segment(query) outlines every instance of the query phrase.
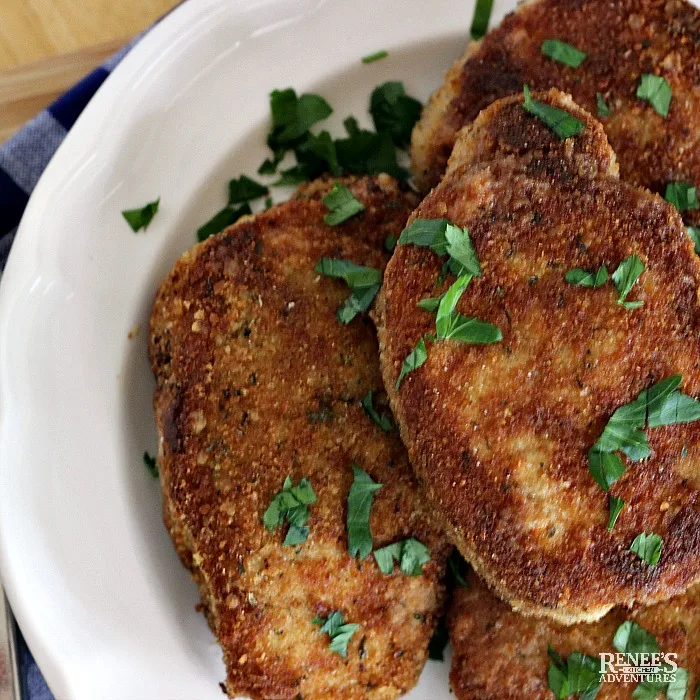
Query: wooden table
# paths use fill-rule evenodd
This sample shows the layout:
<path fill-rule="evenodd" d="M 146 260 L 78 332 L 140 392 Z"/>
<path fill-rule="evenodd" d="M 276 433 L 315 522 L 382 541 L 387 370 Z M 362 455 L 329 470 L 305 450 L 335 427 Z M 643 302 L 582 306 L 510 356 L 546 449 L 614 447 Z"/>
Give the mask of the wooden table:
<path fill-rule="evenodd" d="M 133 36 L 177 4 L 178 0 L 0 0 L 0 143 L 49 103 L 115 51 Z"/>

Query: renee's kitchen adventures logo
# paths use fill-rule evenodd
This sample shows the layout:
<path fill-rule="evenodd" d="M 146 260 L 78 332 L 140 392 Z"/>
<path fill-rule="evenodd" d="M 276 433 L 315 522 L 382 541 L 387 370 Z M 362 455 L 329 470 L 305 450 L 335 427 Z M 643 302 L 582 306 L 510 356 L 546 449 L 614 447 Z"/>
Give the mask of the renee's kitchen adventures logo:
<path fill-rule="evenodd" d="M 604 683 L 632 683 L 661 684 L 676 683 L 677 653 L 600 653 L 600 680 Z"/>

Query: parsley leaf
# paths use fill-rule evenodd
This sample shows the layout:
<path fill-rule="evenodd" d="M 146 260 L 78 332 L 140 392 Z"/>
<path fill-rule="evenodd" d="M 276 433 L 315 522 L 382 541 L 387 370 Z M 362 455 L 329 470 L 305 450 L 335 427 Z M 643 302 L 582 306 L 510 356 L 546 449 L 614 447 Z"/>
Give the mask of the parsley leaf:
<path fill-rule="evenodd" d="M 667 118 L 672 97 L 672 91 L 670 86 L 666 80 L 662 77 L 651 74 L 643 74 L 635 96 L 648 102 L 658 114 Z"/>
<path fill-rule="evenodd" d="M 453 314 L 457 304 L 462 295 L 472 278 L 472 274 L 467 274 L 459 277 L 440 298 L 440 301 L 437 310 L 436 323 L 437 337 L 443 337 L 449 326 L 450 318 Z"/>
<path fill-rule="evenodd" d="M 348 546 L 351 557 L 359 556 L 362 561 L 372 552 L 372 537 L 370 527 L 370 513 L 372 504 L 373 494 L 384 486 L 373 481 L 367 473 L 353 464 L 354 479 L 349 492 L 347 518 Z"/>
<path fill-rule="evenodd" d="M 374 557 L 381 572 L 386 575 L 392 574 L 394 567 L 394 560 L 398 561 L 401 572 L 409 576 L 418 576 L 422 574 L 422 568 L 431 558 L 429 549 L 419 541 L 413 538 L 409 538 L 378 549 L 374 551 Z"/>
<path fill-rule="evenodd" d="M 404 181 L 408 176 L 407 171 L 399 166 L 397 160 L 396 148 L 389 133 L 376 133 L 358 128 L 355 118 L 347 118 L 344 123 L 349 136 L 335 141 L 335 146 L 340 167 L 349 173 L 375 175 L 384 173 Z"/>
<path fill-rule="evenodd" d="M 646 653 L 651 654 L 660 652 L 655 636 L 646 631 L 643 627 L 632 621 L 626 621 L 618 627 L 615 633 L 613 641 L 613 645 L 618 652 L 625 654 L 639 654 Z"/>
<path fill-rule="evenodd" d="M 543 55 L 570 67 L 576 68 L 580 66 L 586 58 L 587 54 L 579 50 L 574 46 L 568 43 L 554 39 L 544 40 L 541 46 L 541 51 Z"/>
<path fill-rule="evenodd" d="M 379 269 L 357 265 L 349 261 L 323 257 L 315 267 L 316 272 L 335 279 L 341 279 L 351 288 L 351 294 L 338 310 L 337 315 L 340 322 L 346 324 L 353 320 L 356 316 L 369 308 L 381 285 L 382 273 Z"/>
<path fill-rule="evenodd" d="M 359 624 L 349 624 L 345 623 L 342 613 L 338 610 L 329 615 L 327 619 L 315 617 L 312 623 L 321 625 L 320 631 L 328 634 L 331 641 L 329 647 L 330 651 L 337 653 L 345 659 L 347 655 L 347 647 L 350 640 L 360 626 Z"/>
<path fill-rule="evenodd" d="M 352 193 L 345 185 L 338 183 L 334 183 L 332 190 L 321 199 L 323 203 L 329 211 L 324 217 L 324 222 L 331 226 L 335 226 L 364 211 L 365 207 L 360 201 L 356 199 Z"/>
<path fill-rule="evenodd" d="M 645 268 L 644 264 L 635 253 L 621 262 L 617 269 L 612 275 L 612 279 L 619 293 L 618 303 L 628 309 L 632 309 L 640 307 L 644 301 L 627 302 L 626 298 L 630 291 L 641 275 Z"/>
<path fill-rule="evenodd" d="M 384 243 L 384 247 L 387 252 L 393 253 L 397 243 L 398 239 L 396 236 L 390 234 L 385 237 Z"/>
<path fill-rule="evenodd" d="M 565 278 L 568 283 L 578 286 L 596 288 L 601 287 L 608 279 L 608 270 L 604 264 L 596 271 L 589 271 L 579 268 L 573 269 L 566 273 Z"/>
<path fill-rule="evenodd" d="M 620 407 L 613 413 L 600 437 L 592 449 L 599 452 L 613 452 L 620 449 L 633 461 L 639 461 L 649 456 L 650 452 L 645 433 L 639 429 L 644 427 L 646 420 L 646 398 L 643 392 L 636 400 Z"/>
<path fill-rule="evenodd" d="M 471 25 L 470 32 L 472 39 L 477 40 L 482 38 L 486 34 L 492 10 L 493 0 L 476 0 L 473 17 Z"/>
<path fill-rule="evenodd" d="M 384 432 L 388 432 L 392 429 L 393 425 L 391 418 L 386 415 L 381 415 L 374 409 L 373 402 L 372 391 L 370 390 L 366 396 L 362 399 L 361 404 L 364 410 L 369 416 Z"/>
<path fill-rule="evenodd" d="M 197 230 L 197 237 L 200 242 L 222 231 L 229 226 L 236 222 L 240 218 L 253 212 L 247 202 L 240 207 L 236 209 L 227 206 L 216 214 L 208 221 Z"/>
<path fill-rule="evenodd" d="M 687 226 L 687 233 L 694 245 L 694 249 L 696 254 L 700 255 L 700 227 Z"/>
<path fill-rule="evenodd" d="M 469 566 L 457 549 L 454 549 L 448 558 L 447 562 L 449 575 L 453 578 L 458 585 L 464 588 L 470 588 L 466 579 L 469 568 Z"/>
<path fill-rule="evenodd" d="M 286 519 L 290 526 L 283 544 L 287 546 L 293 546 L 305 542 L 308 536 L 309 528 L 305 526 L 310 513 L 308 506 L 316 502 L 316 495 L 310 483 L 306 478 L 302 478 L 298 486 L 293 486 L 291 479 L 288 475 L 284 482 L 282 491 L 275 495 L 263 516 L 263 523 L 270 532 L 274 531 L 276 527 L 282 526 Z"/>
<path fill-rule="evenodd" d="M 158 211 L 160 201 L 160 197 L 156 200 L 151 202 L 140 208 L 121 211 L 122 215 L 134 232 L 137 232 L 142 229 L 145 231 Z"/>
<path fill-rule="evenodd" d="M 605 117 L 611 115 L 611 109 L 606 103 L 602 94 L 598 92 L 596 95 L 598 115 L 600 117 Z"/>
<path fill-rule="evenodd" d="M 438 332 L 438 339 L 450 339 L 459 342 L 470 344 L 493 344 L 502 341 L 502 333 L 499 327 L 492 324 L 473 317 L 467 317 L 455 312 L 449 316 L 447 323 L 442 332 Z"/>
<path fill-rule="evenodd" d="M 144 463 L 150 474 L 154 478 L 158 478 L 159 474 L 158 466 L 155 457 L 151 456 L 148 452 L 144 452 L 143 457 Z"/>
<path fill-rule="evenodd" d="M 321 96 L 314 94 L 303 94 L 297 98 L 295 90 L 291 88 L 281 90 L 274 90 L 270 95 L 270 106 L 272 114 L 272 128 L 268 136 L 267 143 L 274 152 L 281 148 L 287 148 L 294 145 L 294 142 L 303 137 L 313 125 L 329 116 L 333 112 L 330 106 Z"/>
<path fill-rule="evenodd" d="M 645 392 L 647 400 L 648 424 L 650 428 L 681 423 L 691 422 L 700 419 L 700 403 L 695 399 L 676 390 L 682 380 L 682 375 L 674 375 L 655 385 Z"/>
<path fill-rule="evenodd" d="M 398 241 L 399 244 L 413 244 L 422 247 L 429 247 L 437 254 L 441 256 L 446 253 L 447 240 L 445 235 L 446 229 L 449 223 L 447 219 L 430 219 L 416 218 L 413 222 L 402 231 Z"/>
<path fill-rule="evenodd" d="M 437 297 L 430 297 L 422 299 L 417 302 L 417 306 L 420 308 L 430 312 L 436 312 L 444 295 Z"/>
<path fill-rule="evenodd" d="M 415 124 L 420 119 L 422 104 L 414 98 L 406 95 L 403 83 L 399 81 L 389 81 L 375 88 L 371 94 L 370 103 L 370 112 L 372 116 L 376 131 L 389 133 L 395 145 L 405 148 L 410 143 L 411 133 Z"/>
<path fill-rule="evenodd" d="M 524 109 L 529 113 L 537 117 L 557 135 L 562 140 L 579 134 L 584 130 L 585 125 L 566 111 L 532 99 L 530 91 L 526 84 L 524 90 L 525 99 L 523 105 Z"/>
<path fill-rule="evenodd" d="M 621 511 L 625 505 L 624 500 L 614 495 L 609 495 L 609 519 L 607 527 L 607 531 L 612 531 L 615 525 Z"/>
<path fill-rule="evenodd" d="M 667 184 L 664 197 L 666 201 L 674 205 L 678 211 L 697 209 L 699 206 L 696 187 L 689 183 L 685 182 L 671 182 Z"/>
<path fill-rule="evenodd" d="M 588 459 L 589 461 L 589 470 L 594 479 L 605 491 L 609 491 L 610 487 L 625 471 L 625 467 L 618 455 L 613 452 L 603 452 L 595 449 L 595 447 L 589 451 Z"/>
<path fill-rule="evenodd" d="M 650 566 L 656 565 L 660 559 L 663 542 L 662 538 L 652 532 L 647 535 L 647 532 L 642 532 L 634 539 L 630 547 L 630 552 L 634 553 L 646 563 Z"/>
<path fill-rule="evenodd" d="M 566 661 L 549 646 L 548 653 L 550 660 L 548 675 L 548 684 L 555 697 L 561 699 L 574 695 L 578 696 L 580 700 L 594 700 L 600 688 L 600 665 L 598 660 L 576 651 L 571 653 Z"/>
<path fill-rule="evenodd" d="M 389 55 L 386 50 L 380 50 L 376 52 L 362 57 L 361 62 L 364 64 L 368 64 L 383 59 Z"/>
<path fill-rule="evenodd" d="M 438 621 L 434 632 L 430 640 L 428 648 L 428 655 L 430 660 L 443 661 L 444 659 L 444 651 L 449 641 L 449 634 L 446 622 L 446 618 L 443 616 Z"/>
<path fill-rule="evenodd" d="M 267 187 L 253 180 L 245 175 L 241 175 L 240 178 L 230 180 L 229 185 L 229 206 L 249 201 L 266 195 L 270 192 Z"/>
<path fill-rule="evenodd" d="M 424 339 L 421 338 L 414 349 L 408 354 L 404 361 L 398 378 L 395 387 L 397 392 L 405 376 L 419 367 L 427 361 L 427 351 Z"/>

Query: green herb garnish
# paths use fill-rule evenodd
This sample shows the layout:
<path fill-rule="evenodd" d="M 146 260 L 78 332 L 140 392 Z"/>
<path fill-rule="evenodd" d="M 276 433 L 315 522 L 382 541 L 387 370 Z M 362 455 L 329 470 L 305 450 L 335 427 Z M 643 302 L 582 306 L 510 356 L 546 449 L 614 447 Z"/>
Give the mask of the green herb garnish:
<path fill-rule="evenodd" d="M 229 197 L 228 206 L 242 203 L 265 196 L 269 193 L 268 188 L 245 175 L 241 175 L 240 178 L 230 180 L 229 185 Z"/>
<path fill-rule="evenodd" d="M 422 574 L 422 568 L 431 558 L 429 549 L 419 541 L 413 538 L 409 538 L 378 549 L 374 551 L 374 557 L 381 572 L 386 575 L 392 574 L 394 567 L 394 560 L 398 561 L 401 572 L 409 576 L 418 576 Z"/>
<path fill-rule="evenodd" d="M 672 90 L 669 84 L 663 77 L 650 74 L 643 74 L 639 85 L 636 94 L 639 98 L 647 101 L 654 109 L 659 114 L 665 118 L 668 116 L 669 109 L 672 97 Z"/>
<path fill-rule="evenodd" d="M 689 183 L 685 182 L 672 182 L 667 184 L 664 197 L 667 201 L 675 206 L 678 211 L 697 209 L 699 206 L 696 187 Z"/>
<path fill-rule="evenodd" d="M 289 476 L 284 480 L 283 489 L 272 500 L 263 516 L 263 523 L 270 532 L 274 531 L 276 527 L 282 526 L 285 520 L 289 523 L 289 528 L 283 544 L 289 546 L 300 544 L 307 540 L 309 529 L 306 525 L 310 512 L 308 506 L 316 502 L 316 495 L 310 483 L 306 478 L 302 478 L 298 486 L 293 486 L 291 478 Z"/>
<path fill-rule="evenodd" d="M 523 105 L 524 109 L 529 113 L 537 117 L 562 140 L 579 134 L 584 130 L 585 125 L 566 111 L 535 100 L 531 96 L 529 88 L 525 84 L 524 89 L 525 99 Z"/>
<path fill-rule="evenodd" d="M 596 94 L 598 117 L 608 117 L 611 113 L 611 109 L 606 103 L 602 94 L 598 92 Z"/>
<path fill-rule="evenodd" d="M 579 268 L 573 269 L 566 273 L 565 278 L 568 283 L 578 286 L 596 288 L 601 287 L 609 279 L 608 270 L 604 264 L 596 271 L 590 271 Z"/>
<path fill-rule="evenodd" d="M 648 390 L 648 405 L 647 409 L 648 417 L 648 424 L 649 428 L 691 422 L 700 419 L 700 402 L 691 397 L 676 390 L 682 380 L 682 375 L 673 375 Z"/>
<path fill-rule="evenodd" d="M 443 615 L 438 621 L 433 634 L 430 640 L 428 648 L 428 655 L 431 660 L 442 661 L 444 660 L 444 651 L 449 641 L 449 634 L 445 618 Z"/>
<path fill-rule="evenodd" d="M 650 566 L 656 565 L 660 559 L 663 542 L 662 538 L 652 532 L 648 534 L 644 532 L 638 535 L 633 541 L 629 551 L 635 554 L 646 563 Z"/>
<path fill-rule="evenodd" d="M 376 52 L 362 57 L 361 62 L 365 64 L 369 64 L 382 59 L 389 55 L 386 50 L 380 50 Z"/>
<path fill-rule="evenodd" d="M 375 88 L 371 95 L 370 102 L 370 110 L 374 123 L 376 131 L 390 134 L 393 141 L 398 147 L 406 147 L 410 143 L 411 133 L 415 124 L 420 119 L 422 104 L 414 98 L 406 95 L 403 83 L 399 81 L 389 81 Z"/>
<path fill-rule="evenodd" d="M 134 232 L 137 232 L 142 229 L 145 231 L 158 211 L 160 199 L 160 196 L 157 200 L 151 202 L 140 208 L 121 211 L 122 215 Z"/>
<path fill-rule="evenodd" d="M 246 203 L 238 208 L 226 207 L 217 213 L 197 230 L 197 237 L 200 242 L 222 231 L 242 217 L 253 213 L 249 205 Z"/>
<path fill-rule="evenodd" d="M 613 530 L 619 515 L 625 504 L 624 500 L 614 495 L 609 495 L 609 519 L 607 527 L 608 532 Z"/>
<path fill-rule="evenodd" d="M 613 641 L 613 645 L 618 652 L 625 654 L 658 653 L 660 652 L 656 638 L 642 627 L 631 621 L 626 621 L 617 628 Z"/>
<path fill-rule="evenodd" d="M 351 290 L 351 294 L 338 310 L 337 317 L 341 323 L 346 324 L 353 320 L 356 316 L 369 308 L 381 285 L 382 273 L 379 269 L 357 265 L 349 261 L 330 258 L 322 258 L 316 266 L 315 271 L 326 276 L 345 281 Z"/>
<path fill-rule="evenodd" d="M 457 549 L 454 548 L 447 561 L 448 567 L 448 573 L 460 587 L 467 588 L 469 587 L 466 577 L 468 573 L 469 566 Z"/>
<path fill-rule="evenodd" d="M 384 243 L 384 247 L 387 252 L 392 253 L 394 250 L 399 239 L 395 236 L 390 234 L 385 237 Z"/>
<path fill-rule="evenodd" d="M 392 429 L 393 425 L 391 418 L 386 415 L 381 415 L 374 409 L 373 402 L 372 391 L 370 390 L 366 396 L 362 399 L 361 404 L 365 411 L 369 416 L 384 432 L 388 432 Z"/>
<path fill-rule="evenodd" d="M 272 127 L 268 137 L 268 144 L 273 151 L 282 148 L 288 148 L 307 133 L 311 126 L 328 117 L 333 111 L 329 104 L 321 96 L 314 94 L 303 94 L 297 98 L 295 90 L 291 88 L 281 90 L 274 90 L 270 95 L 270 105 L 272 116 Z"/>
<path fill-rule="evenodd" d="M 693 243 L 695 252 L 696 254 L 700 255 L 700 227 L 696 227 L 688 226 L 687 231 L 689 237 Z"/>
<path fill-rule="evenodd" d="M 341 611 L 335 611 L 325 619 L 317 616 L 313 619 L 313 623 L 321 625 L 320 631 L 328 634 L 331 641 L 329 647 L 330 651 L 337 653 L 345 659 L 347 655 L 347 647 L 350 640 L 360 626 L 359 624 L 349 624 L 345 623 Z"/>
<path fill-rule="evenodd" d="M 619 293 L 618 304 L 629 310 L 638 308 L 643 305 L 643 301 L 626 302 L 626 298 L 630 291 L 641 275 L 645 268 L 644 264 L 635 253 L 621 262 L 617 269 L 612 275 L 612 279 Z"/>
<path fill-rule="evenodd" d="M 570 654 L 566 661 L 549 646 L 548 651 L 550 661 L 548 673 L 548 684 L 550 689 L 554 694 L 555 698 L 561 699 L 576 695 L 581 700 L 594 700 L 600 688 L 600 664 L 599 660 L 576 651 Z"/>
<path fill-rule="evenodd" d="M 395 390 L 398 391 L 404 377 L 422 365 L 427 359 L 427 351 L 424 339 L 421 338 L 414 349 L 408 354 L 404 361 L 398 378 L 395 386 Z"/>
<path fill-rule="evenodd" d="M 473 17 L 470 30 L 471 37 L 475 40 L 481 39 L 487 32 L 493 4 L 493 0 L 476 0 Z"/>
<path fill-rule="evenodd" d="M 541 46 L 542 54 L 556 61 L 573 68 L 579 67 L 586 58 L 587 54 L 581 51 L 571 44 L 556 39 L 544 40 Z"/>
<path fill-rule="evenodd" d="M 158 478 L 159 474 L 158 466 L 155 457 L 151 456 L 148 452 L 144 452 L 143 457 L 144 463 L 150 474 L 154 478 Z"/>
<path fill-rule="evenodd" d="M 417 306 L 422 309 L 431 312 L 436 312 L 444 295 L 436 297 L 430 297 L 422 299 L 417 302 Z"/>
<path fill-rule="evenodd" d="M 599 451 L 595 447 L 590 450 L 588 457 L 589 463 L 589 470 L 594 479 L 605 491 L 609 491 L 610 487 L 625 471 L 625 467 L 618 455 L 613 452 L 609 453 Z"/>
<path fill-rule="evenodd" d="M 338 183 L 334 183 L 332 190 L 321 199 L 323 203 L 329 211 L 324 217 L 324 222 L 332 227 L 340 224 L 359 213 L 364 211 L 365 207 L 360 201 L 356 199 L 352 193 L 345 185 Z"/>
<path fill-rule="evenodd" d="M 349 553 L 353 558 L 357 556 L 363 561 L 372 551 L 372 538 L 370 526 L 370 514 L 374 492 L 382 488 L 382 484 L 374 482 L 370 476 L 356 465 L 352 465 L 354 479 L 349 492 L 347 518 L 348 545 Z"/>

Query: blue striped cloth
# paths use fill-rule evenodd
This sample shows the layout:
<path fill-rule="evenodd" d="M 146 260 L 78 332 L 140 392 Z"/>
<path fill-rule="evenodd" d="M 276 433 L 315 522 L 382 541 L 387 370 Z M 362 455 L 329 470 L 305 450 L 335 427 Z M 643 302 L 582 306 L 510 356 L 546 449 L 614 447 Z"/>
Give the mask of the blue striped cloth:
<path fill-rule="evenodd" d="M 68 132 L 90 100 L 115 67 L 136 42 L 138 37 L 86 77 L 30 122 L 20 131 L 0 146 L 0 276 L 4 269 L 17 228 L 31 193 L 43 171 Z M 24 700 L 54 700 L 20 633 L 18 643 L 18 659 L 20 682 Z"/>

